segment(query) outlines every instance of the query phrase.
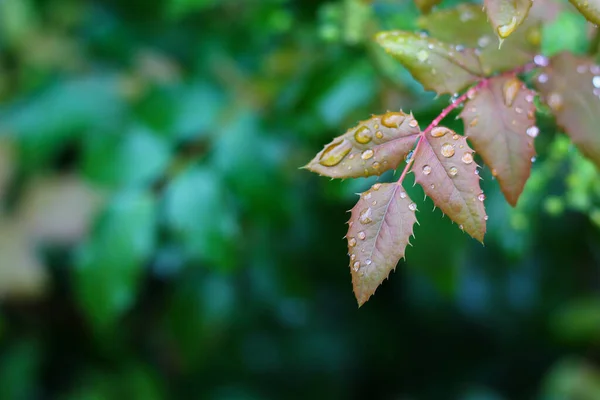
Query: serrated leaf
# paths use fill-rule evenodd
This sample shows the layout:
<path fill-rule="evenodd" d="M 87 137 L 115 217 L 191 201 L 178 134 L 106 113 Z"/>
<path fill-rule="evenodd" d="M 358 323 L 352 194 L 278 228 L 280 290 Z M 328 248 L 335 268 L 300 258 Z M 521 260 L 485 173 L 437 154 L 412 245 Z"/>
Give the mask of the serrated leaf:
<path fill-rule="evenodd" d="M 419 9 L 422 13 L 426 14 L 430 12 L 432 8 L 439 4 L 442 0 L 414 0 L 415 4 Z"/>
<path fill-rule="evenodd" d="M 498 180 L 503 193 L 509 203 L 515 206 L 519 197 L 530 174 L 532 162 L 531 160 L 535 153 L 533 141 L 539 130 L 535 126 L 535 117 L 534 92 L 526 88 L 524 84 L 514 76 L 499 76 L 491 79 L 487 85 L 479 90 L 473 99 L 468 101 L 460 115 L 465 122 L 465 133 L 469 138 L 477 152 L 481 154 L 484 161 L 491 169 Z"/>
<path fill-rule="evenodd" d="M 565 131 L 582 153 L 600 167 L 600 136 L 597 129 L 600 125 L 600 66 L 594 64 L 592 59 L 585 57 L 577 57 L 567 51 L 552 58 L 548 67 L 542 70 L 535 83 L 544 101 L 550 106 L 557 122 Z"/>
<path fill-rule="evenodd" d="M 454 8 L 439 10 L 419 19 L 419 26 L 429 32 L 431 36 L 448 43 L 479 49 L 479 56 L 482 68 L 486 75 L 496 71 L 506 71 L 530 62 L 539 51 L 541 40 L 541 22 L 554 18 L 556 6 L 548 1 L 538 0 L 531 9 L 528 17 L 520 28 L 504 41 L 499 49 L 494 30 L 487 20 L 487 16 L 479 4 L 461 4 Z"/>
<path fill-rule="evenodd" d="M 497 34 L 500 39 L 505 39 L 515 31 L 523 22 L 527 16 L 534 0 L 485 0 L 484 3 L 487 14 Z"/>
<path fill-rule="evenodd" d="M 465 231 L 482 243 L 486 228 L 486 216 L 483 201 L 485 197 L 481 191 L 477 166 L 473 159 L 473 152 L 467 143 L 466 138 L 456 134 L 446 127 L 436 127 L 423 137 L 415 150 L 413 170 L 415 174 L 415 181 L 422 186 L 427 196 L 431 197 L 434 203 L 438 207 Z"/>
<path fill-rule="evenodd" d="M 347 237 L 353 286 L 355 295 L 360 306 L 367 301 L 377 288 L 395 267 L 400 259 L 404 257 L 406 247 L 413 232 L 413 226 L 416 221 L 415 211 L 417 206 L 408 196 L 401 185 L 394 183 L 378 184 L 361 195 L 360 199 L 351 211 L 351 215 Z"/>
<path fill-rule="evenodd" d="M 478 57 L 473 49 L 457 49 L 456 47 L 432 38 L 410 32 L 396 31 L 379 32 L 376 37 L 377 42 L 390 54 L 398 60 L 409 70 L 413 77 L 421 83 L 426 90 L 433 90 L 440 94 L 447 93 L 454 94 L 480 78 L 483 74 Z"/>
<path fill-rule="evenodd" d="M 600 23 L 600 0 L 569 0 L 571 4 L 577 8 L 586 18 L 588 20 L 594 24 L 599 25 Z"/>
<path fill-rule="evenodd" d="M 344 135 L 340 136 L 324 147 L 305 168 L 317 173 L 334 178 L 363 177 L 378 175 L 388 170 L 397 168 L 414 146 L 417 137 L 420 132 L 418 124 L 412 115 L 407 114 L 401 112 L 389 112 L 381 116 L 375 116 L 348 130 Z"/>

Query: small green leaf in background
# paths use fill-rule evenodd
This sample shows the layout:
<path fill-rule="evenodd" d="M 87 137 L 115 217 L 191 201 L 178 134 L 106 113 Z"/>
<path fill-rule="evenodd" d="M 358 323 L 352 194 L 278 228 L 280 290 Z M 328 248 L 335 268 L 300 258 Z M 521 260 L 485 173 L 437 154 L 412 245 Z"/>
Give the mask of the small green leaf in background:
<path fill-rule="evenodd" d="M 145 263 L 152 252 L 155 241 L 156 217 L 156 205 L 153 196 L 141 191 L 130 190 L 116 195 L 107 206 L 103 214 L 99 219 L 91 237 L 78 252 L 74 274 L 74 284 L 78 303 L 93 328 L 102 333 L 114 328 L 118 320 L 135 302 Z"/>

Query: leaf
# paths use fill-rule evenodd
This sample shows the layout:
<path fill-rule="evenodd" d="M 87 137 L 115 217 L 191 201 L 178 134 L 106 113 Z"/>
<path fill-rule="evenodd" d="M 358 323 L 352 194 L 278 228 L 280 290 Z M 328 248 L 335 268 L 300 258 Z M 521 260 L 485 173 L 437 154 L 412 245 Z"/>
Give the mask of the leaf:
<path fill-rule="evenodd" d="M 501 188 L 507 200 L 511 205 L 515 206 L 519 197 L 530 174 L 532 164 L 531 159 L 535 154 L 533 140 L 539 131 L 535 125 L 535 117 L 534 92 L 526 88 L 524 84 L 514 76 L 499 76 L 491 79 L 486 86 L 480 89 L 472 99 L 468 101 L 460 115 L 465 122 L 465 135 L 469 137 L 476 151 L 481 153 L 483 160 L 492 170 L 493 175 L 497 177 Z"/>
<path fill-rule="evenodd" d="M 425 36 L 403 31 L 386 31 L 377 34 L 376 39 L 381 46 L 390 54 L 400 61 L 423 86 L 427 90 L 433 90 L 440 94 L 447 93 L 454 94 L 480 78 L 483 73 L 477 55 L 473 49 L 458 49 L 451 45 Z"/>
<path fill-rule="evenodd" d="M 452 44 L 474 48 L 478 48 L 482 68 L 486 75 L 496 71 L 506 71 L 530 62 L 539 51 L 541 40 L 541 22 L 553 19 L 556 14 L 556 5 L 548 0 L 537 0 L 531 9 L 528 17 L 521 28 L 508 37 L 499 49 L 495 38 L 495 33 L 480 5 L 472 4 L 461 4 L 454 8 L 439 10 L 428 15 L 420 17 L 418 23 L 420 28 L 427 30 L 433 37 Z"/>
<path fill-rule="evenodd" d="M 305 168 L 317 173 L 334 178 L 361 177 L 366 177 L 380 174 L 390 169 L 395 169 L 413 148 L 420 130 L 417 122 L 412 115 L 401 112 L 389 112 L 381 116 L 374 116 L 368 120 L 362 122 L 325 146 Z"/>
<path fill-rule="evenodd" d="M 483 201 L 485 197 L 480 188 L 477 166 L 473 159 L 473 153 L 468 145 L 465 137 L 456 134 L 448 128 L 442 127 L 436 127 L 422 137 L 415 151 L 413 170 L 415 174 L 415 181 L 421 185 L 428 196 L 432 198 L 434 204 L 438 207 L 463 229 L 474 238 L 482 242 L 486 229 L 486 216 Z"/>
<path fill-rule="evenodd" d="M 577 57 L 570 53 L 564 52 L 552 58 L 548 67 L 542 70 L 535 83 L 546 104 L 550 106 L 556 118 L 557 122 L 565 131 L 582 153 L 600 167 L 600 136 L 597 131 L 600 124 L 600 66 L 594 64 L 591 58 L 583 57 Z"/>
<path fill-rule="evenodd" d="M 599 25 L 600 23 L 600 0 L 569 0 L 571 4 L 577 8 L 586 18 L 588 20 L 594 24 Z"/>
<path fill-rule="evenodd" d="M 351 215 L 347 237 L 353 286 L 355 295 L 360 307 L 364 304 L 388 275 L 396 266 L 399 260 L 404 257 L 406 247 L 413 232 L 413 226 L 416 221 L 415 211 L 417 206 L 408 196 L 401 185 L 394 183 L 378 183 L 361 195 L 360 199 L 351 211 Z"/>
<path fill-rule="evenodd" d="M 523 22 L 527 16 L 534 0 L 485 0 L 484 3 L 488 16 L 498 36 L 501 40 L 505 39 L 517 29 Z"/>
<path fill-rule="evenodd" d="M 439 4 L 442 0 L 414 0 L 415 4 L 419 9 L 422 13 L 426 14 L 430 12 L 432 8 Z"/>

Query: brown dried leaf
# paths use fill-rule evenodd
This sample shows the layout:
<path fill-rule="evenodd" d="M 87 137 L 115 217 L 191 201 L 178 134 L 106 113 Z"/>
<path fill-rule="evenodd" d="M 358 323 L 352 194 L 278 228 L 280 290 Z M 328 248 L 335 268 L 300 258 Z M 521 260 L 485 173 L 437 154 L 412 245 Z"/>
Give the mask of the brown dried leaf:
<path fill-rule="evenodd" d="M 397 168 L 414 146 L 417 137 L 420 131 L 418 124 L 412 115 L 401 112 L 389 112 L 381 116 L 375 116 L 353 128 L 349 129 L 345 134 L 336 138 L 321 151 L 305 167 L 314 172 L 334 178 L 363 177 L 378 175 L 388 170 Z"/>
<path fill-rule="evenodd" d="M 396 183 L 377 184 L 361 195 L 360 199 L 351 211 L 351 215 L 347 237 L 353 286 L 355 295 L 360 306 L 366 302 L 392 270 L 394 270 L 399 260 L 404 257 L 406 247 L 413 232 L 413 226 L 416 221 L 415 211 L 416 206 L 407 195 L 402 186 Z"/>
<path fill-rule="evenodd" d="M 421 185 L 428 196 L 432 198 L 434 204 L 438 207 L 463 229 L 474 238 L 482 242 L 486 229 L 486 216 L 483 201 L 485 197 L 481 191 L 477 166 L 473 159 L 473 152 L 468 145 L 465 137 L 456 134 L 448 128 L 442 127 L 436 127 L 421 139 L 414 154 L 415 159 L 413 169 L 415 176 L 415 181 Z"/>
<path fill-rule="evenodd" d="M 524 84 L 514 76 L 499 76 L 491 79 L 486 87 L 480 89 L 472 100 L 468 101 L 460 115 L 463 119 L 465 124 L 465 133 L 473 144 L 475 150 L 481 154 L 485 163 L 492 169 L 508 202 L 515 206 L 527 180 L 530 175 L 532 158 L 535 154 L 533 140 L 539 131 L 535 124 L 535 117 L 534 92 L 526 88 Z"/>
<path fill-rule="evenodd" d="M 447 93 L 454 94 L 480 78 L 483 74 L 478 57 L 473 49 L 457 49 L 456 47 L 440 41 L 410 32 L 396 31 L 379 32 L 375 38 L 385 50 L 399 61 L 409 70 L 413 77 L 421 83 L 426 90 L 433 90 L 440 94 Z"/>
<path fill-rule="evenodd" d="M 565 52 L 552 58 L 548 67 L 544 68 L 536 80 L 536 85 L 545 102 L 550 106 L 556 118 L 558 124 L 562 127 L 582 153 L 600 167 L 600 136 L 597 131 L 600 124 L 600 66 L 594 64 L 592 59 L 585 57 L 581 57 Z"/>
<path fill-rule="evenodd" d="M 484 3 L 488 16 L 494 28 L 496 33 L 501 40 L 505 39 L 517 29 L 523 22 L 527 16 L 534 0 L 485 0 Z"/>

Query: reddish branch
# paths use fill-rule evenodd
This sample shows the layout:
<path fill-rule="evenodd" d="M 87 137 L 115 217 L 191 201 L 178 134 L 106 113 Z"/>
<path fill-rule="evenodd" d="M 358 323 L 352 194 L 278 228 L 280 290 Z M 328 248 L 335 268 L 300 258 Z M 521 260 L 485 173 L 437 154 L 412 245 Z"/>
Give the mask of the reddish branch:
<path fill-rule="evenodd" d="M 401 185 L 405 177 L 410 170 L 414 161 L 415 156 L 417 153 L 421 144 L 425 139 L 425 135 L 440 124 L 445 117 L 455 109 L 461 106 L 464 102 L 473 97 L 478 91 L 487 86 L 489 82 L 493 77 L 486 77 L 479 81 L 459 97 L 452 101 L 450 105 L 443 109 L 441 113 L 436 117 L 426 129 L 422 131 L 417 138 L 417 144 L 400 177 L 397 182 L 398 185 Z M 537 65 L 533 63 L 529 63 L 504 73 L 503 75 L 515 75 L 531 71 L 537 67 Z"/>

